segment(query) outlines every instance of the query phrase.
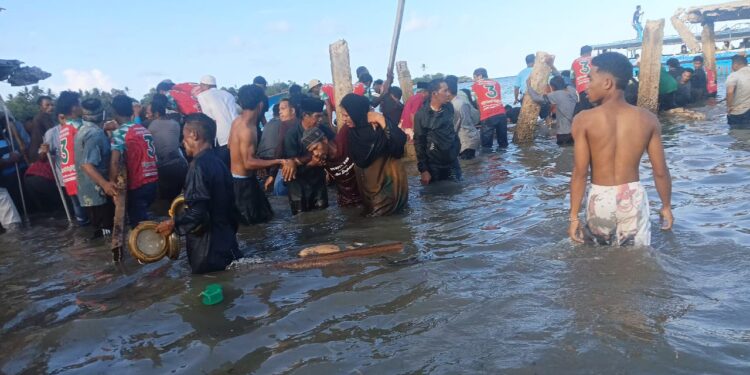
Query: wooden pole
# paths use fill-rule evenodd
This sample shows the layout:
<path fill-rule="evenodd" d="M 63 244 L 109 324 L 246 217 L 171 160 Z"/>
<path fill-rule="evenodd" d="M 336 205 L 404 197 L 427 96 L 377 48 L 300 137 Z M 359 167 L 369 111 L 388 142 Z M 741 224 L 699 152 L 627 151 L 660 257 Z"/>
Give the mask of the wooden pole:
<path fill-rule="evenodd" d="M 112 234 L 111 249 L 113 256 L 113 261 L 118 262 L 122 260 L 123 252 L 123 247 L 126 242 L 125 239 L 126 232 L 125 225 L 127 190 L 127 171 L 124 165 L 120 165 L 120 172 L 116 179 L 117 195 L 113 199 L 115 205 L 114 226 L 113 224 Z"/>
<path fill-rule="evenodd" d="M 399 0 L 398 5 L 396 19 L 394 26 L 394 30 L 393 35 L 387 72 L 391 72 L 393 71 L 396 54 L 400 33 L 403 15 L 404 7 L 405 0 Z"/>
<path fill-rule="evenodd" d="M 6 122 L 6 126 L 12 138 L 15 133 L 15 140 L 19 143 L 19 147 L 23 147 L 23 142 L 20 141 L 16 132 L 15 124 L 10 122 L 9 114 L 10 110 L 0 94 L 0 103 L 2 104 Z M 15 169 L 22 206 L 24 214 L 24 223 L 29 225 L 29 218 L 27 210 L 20 171 L 17 161 L 15 164 Z M 12 152 L 16 152 L 13 139 L 6 139 Z M 29 166 L 28 159 L 24 152 L 22 155 L 27 163 L 27 167 Z"/>
<path fill-rule="evenodd" d="M 677 14 L 674 14 L 670 20 L 673 26 L 678 33 L 685 44 L 690 51 L 696 53 L 701 51 L 700 45 L 694 35 L 683 21 L 678 18 Z"/>
<path fill-rule="evenodd" d="M 329 48 L 331 63 L 331 68 L 336 102 L 334 107 L 338 108 L 344 96 L 352 92 L 353 90 L 348 44 L 345 40 L 340 40 L 331 44 Z"/>
<path fill-rule="evenodd" d="M 412 79 L 406 61 L 400 61 L 396 63 L 396 68 L 400 87 L 402 91 L 402 99 L 404 103 L 413 95 L 413 91 L 414 87 Z"/>
<path fill-rule="evenodd" d="M 513 142 L 519 144 L 524 143 L 528 143 L 533 141 L 535 127 L 538 121 L 540 110 L 540 106 L 534 102 L 530 95 L 524 95 L 522 102 L 522 106 L 514 133 Z M 540 51 L 536 53 L 535 62 L 529 79 L 531 87 L 538 93 L 545 93 L 551 72 L 551 66 L 546 62 L 552 56 L 545 52 Z M 520 84 L 525 85 L 526 81 Z"/>
<path fill-rule="evenodd" d="M 715 54 L 716 50 L 714 26 L 713 21 L 709 21 L 704 23 L 701 38 L 703 49 L 704 65 L 704 69 L 706 73 L 707 83 L 707 87 L 709 94 L 715 94 L 717 90 L 716 85 L 716 59 Z"/>
<path fill-rule="evenodd" d="M 642 53 L 640 65 L 638 99 L 637 103 L 639 107 L 645 108 L 655 113 L 658 111 L 658 105 L 659 85 L 661 70 L 661 57 L 663 41 L 664 18 L 657 20 L 648 20 L 644 29 L 642 47 Z"/>

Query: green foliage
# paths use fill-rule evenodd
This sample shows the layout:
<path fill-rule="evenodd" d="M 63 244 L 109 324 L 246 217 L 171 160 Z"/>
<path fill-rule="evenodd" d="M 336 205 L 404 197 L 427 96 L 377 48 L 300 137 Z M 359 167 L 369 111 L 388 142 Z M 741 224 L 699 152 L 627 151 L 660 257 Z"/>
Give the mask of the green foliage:
<path fill-rule="evenodd" d="M 23 121 L 36 115 L 38 111 L 38 106 L 36 102 L 39 97 L 44 95 L 51 96 L 53 100 L 57 97 L 49 90 L 45 91 L 35 84 L 31 89 L 25 87 L 15 95 L 11 94 L 7 95 L 6 103 L 12 115 L 19 121 Z"/>
<path fill-rule="evenodd" d="M 413 81 L 415 84 L 419 82 L 427 82 L 427 83 L 434 79 L 444 79 L 446 75 L 442 73 L 437 73 L 433 75 L 427 74 L 421 77 L 415 78 L 414 77 Z M 458 78 L 458 82 L 461 83 L 470 82 L 473 80 L 472 77 L 464 76 L 459 76 Z"/>

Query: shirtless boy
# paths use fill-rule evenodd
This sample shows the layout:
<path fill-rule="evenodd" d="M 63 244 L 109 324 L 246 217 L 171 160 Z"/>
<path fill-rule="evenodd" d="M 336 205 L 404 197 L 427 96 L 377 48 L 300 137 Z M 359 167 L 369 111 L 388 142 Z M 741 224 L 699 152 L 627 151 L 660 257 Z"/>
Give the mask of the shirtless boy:
<path fill-rule="evenodd" d="M 593 59 L 588 92 L 589 100 L 599 106 L 580 113 L 573 119 L 572 132 L 575 143 L 574 169 L 571 179 L 571 201 L 569 235 L 574 242 L 584 242 L 584 228 L 587 238 L 601 244 L 650 246 L 650 228 L 648 199 L 645 191 L 639 180 L 639 166 L 643 153 L 647 152 L 651 163 L 656 188 L 662 203 L 661 214 L 663 231 L 671 229 L 673 221 L 671 209 L 671 178 L 666 162 L 661 137 L 661 128 L 656 116 L 647 110 L 629 105 L 624 98 L 624 90 L 632 75 L 632 65 L 625 56 L 617 53 L 603 53 Z M 591 183 L 586 206 L 586 225 L 582 226 L 578 217 L 590 166 L 592 172 Z"/>
<path fill-rule="evenodd" d="M 291 179 L 294 175 L 295 165 L 294 161 L 281 159 L 265 160 L 256 157 L 257 139 L 256 127 L 258 116 L 262 114 L 262 107 L 266 97 L 262 89 L 256 85 L 245 85 L 238 91 L 238 97 L 242 112 L 233 122 L 230 130 L 228 147 L 230 152 L 231 162 L 231 170 L 234 188 L 235 204 L 240 214 L 240 222 L 246 225 L 269 221 L 272 216 L 272 211 L 269 203 L 255 176 L 255 170 L 278 166 L 282 168 L 282 174 L 285 180 Z"/>

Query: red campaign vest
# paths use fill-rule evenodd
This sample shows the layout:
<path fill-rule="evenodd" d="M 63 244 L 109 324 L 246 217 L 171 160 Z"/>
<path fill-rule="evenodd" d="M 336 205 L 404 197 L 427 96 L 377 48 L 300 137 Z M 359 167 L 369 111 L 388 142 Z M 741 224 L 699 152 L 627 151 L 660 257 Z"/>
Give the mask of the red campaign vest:
<path fill-rule="evenodd" d="M 59 137 L 60 141 L 59 155 L 62 177 L 66 192 L 70 196 L 77 195 L 77 177 L 74 153 L 74 141 L 78 128 L 73 122 L 67 121 L 61 125 Z"/>
<path fill-rule="evenodd" d="M 128 174 L 128 190 L 136 189 L 144 185 L 158 180 L 156 152 L 151 133 L 141 125 L 135 124 L 128 129 L 125 138 L 126 152 L 125 150 L 126 163 Z"/>
<path fill-rule="evenodd" d="M 572 70 L 574 73 L 575 81 L 575 85 L 576 89 L 579 94 L 583 92 L 588 88 L 590 80 L 588 76 L 591 70 L 591 63 L 592 57 L 588 56 L 584 56 L 574 60 L 572 66 Z"/>
<path fill-rule="evenodd" d="M 335 110 L 335 103 L 336 105 L 335 96 L 335 90 L 333 85 L 331 84 L 325 84 L 321 87 L 321 91 L 325 93 L 328 97 L 328 101 L 330 101 L 325 105 L 330 105 L 330 107 L 334 112 Z"/>
<path fill-rule="evenodd" d="M 707 92 L 710 94 L 716 94 L 718 90 L 717 84 L 716 81 L 716 75 L 715 70 L 711 69 L 706 69 L 707 85 Z"/>
<path fill-rule="evenodd" d="M 483 79 L 475 82 L 472 86 L 472 90 L 475 94 L 480 114 L 480 120 L 483 121 L 493 116 L 505 114 L 505 109 L 502 102 L 501 87 L 495 80 Z"/>

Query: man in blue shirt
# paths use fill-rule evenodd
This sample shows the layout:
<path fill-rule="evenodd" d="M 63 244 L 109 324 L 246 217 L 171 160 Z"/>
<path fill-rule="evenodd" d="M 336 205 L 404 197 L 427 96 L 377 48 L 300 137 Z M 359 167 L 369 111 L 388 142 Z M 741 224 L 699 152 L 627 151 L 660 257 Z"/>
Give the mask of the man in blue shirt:
<path fill-rule="evenodd" d="M 516 78 L 514 90 L 514 101 L 513 105 L 520 104 L 526 89 L 526 82 L 531 74 L 532 70 L 535 60 L 535 54 L 528 54 L 525 59 L 527 67 L 520 71 Z"/>

